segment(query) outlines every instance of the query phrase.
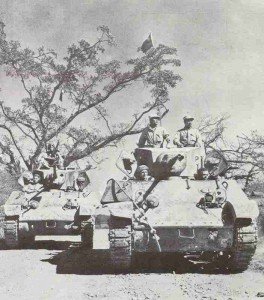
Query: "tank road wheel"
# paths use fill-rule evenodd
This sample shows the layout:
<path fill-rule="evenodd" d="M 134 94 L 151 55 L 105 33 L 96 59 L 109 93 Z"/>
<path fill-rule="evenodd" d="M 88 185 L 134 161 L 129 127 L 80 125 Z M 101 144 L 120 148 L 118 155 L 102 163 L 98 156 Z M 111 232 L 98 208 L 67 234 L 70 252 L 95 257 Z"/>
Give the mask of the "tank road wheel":
<path fill-rule="evenodd" d="M 114 269 L 114 270 L 125 271 L 131 268 L 131 264 L 132 251 L 131 244 L 132 240 L 131 233 L 131 225 L 126 225 L 115 227 L 112 225 L 110 228 L 109 234 L 110 248 L 110 255 L 111 263 Z"/>
<path fill-rule="evenodd" d="M 18 232 L 18 220 L 5 220 L 4 228 L 5 238 L 5 245 L 9 248 L 13 249 L 18 247 L 19 243 Z"/>
<path fill-rule="evenodd" d="M 228 266 L 231 271 L 236 272 L 241 272 L 247 269 L 255 252 L 257 243 L 257 230 L 256 226 L 252 224 L 252 225 L 245 227 L 240 228 L 236 228 L 235 232 L 234 241 L 233 251 L 231 252 L 231 256 L 229 260 L 229 264 Z"/>
<path fill-rule="evenodd" d="M 82 221 L 81 224 L 81 238 L 82 244 L 85 248 L 89 249 L 93 249 L 93 225 L 91 221 Z"/>

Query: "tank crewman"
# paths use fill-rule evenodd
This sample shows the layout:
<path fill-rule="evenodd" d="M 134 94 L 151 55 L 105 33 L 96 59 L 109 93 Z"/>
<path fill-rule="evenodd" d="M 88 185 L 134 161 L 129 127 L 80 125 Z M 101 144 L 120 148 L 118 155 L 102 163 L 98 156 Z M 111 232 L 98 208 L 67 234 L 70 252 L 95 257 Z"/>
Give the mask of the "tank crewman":
<path fill-rule="evenodd" d="M 192 123 L 194 119 L 194 118 L 188 115 L 187 115 L 183 117 L 184 124 L 184 128 L 180 129 L 175 136 L 175 137 L 172 143 L 178 147 L 202 147 L 203 143 L 199 130 L 192 127 Z"/>
<path fill-rule="evenodd" d="M 165 141 L 168 145 L 169 141 L 169 135 L 166 130 L 162 127 L 158 125 L 159 123 L 160 117 L 157 115 L 153 115 L 149 117 L 149 123 L 147 127 L 142 131 L 138 144 L 139 147 L 151 147 L 162 148 Z"/>
<path fill-rule="evenodd" d="M 150 180 L 153 177 L 149 176 L 149 168 L 145 165 L 141 165 L 139 166 L 138 166 L 136 170 L 134 175 L 137 180 L 146 181 Z"/>
<path fill-rule="evenodd" d="M 35 170 L 33 173 L 33 181 L 26 185 L 25 184 L 24 191 L 27 193 L 36 193 L 40 192 L 43 188 L 43 183 L 42 185 L 43 179 L 43 175 L 41 171 Z"/>
<path fill-rule="evenodd" d="M 78 173 L 77 177 L 75 177 L 74 184 L 74 190 L 82 192 L 86 192 L 85 193 L 90 191 L 90 183 L 91 183 L 89 178 L 86 172 L 84 171 Z"/>

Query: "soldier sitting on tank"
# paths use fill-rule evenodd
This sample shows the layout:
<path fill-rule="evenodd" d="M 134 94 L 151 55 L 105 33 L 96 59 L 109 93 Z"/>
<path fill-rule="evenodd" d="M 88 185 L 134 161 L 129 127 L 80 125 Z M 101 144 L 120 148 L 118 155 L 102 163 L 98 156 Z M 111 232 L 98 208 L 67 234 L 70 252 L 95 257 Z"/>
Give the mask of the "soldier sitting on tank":
<path fill-rule="evenodd" d="M 172 143 L 178 147 L 202 147 L 203 145 L 202 139 L 199 130 L 193 128 L 192 123 L 194 119 L 194 118 L 188 115 L 186 117 L 185 115 L 183 119 L 184 123 L 184 128 L 180 129 L 175 136 L 175 137 Z"/>
<path fill-rule="evenodd" d="M 151 175 L 150 177 L 149 174 L 149 168 L 145 165 L 141 165 L 139 166 L 138 166 L 136 170 L 134 175 L 137 180 L 146 181 L 148 181 L 152 179 Z"/>
<path fill-rule="evenodd" d="M 162 146 L 163 148 L 165 141 L 167 145 L 170 142 L 169 135 L 166 130 L 162 127 L 158 125 L 161 118 L 157 115 L 153 115 L 149 117 L 149 125 L 142 131 L 138 144 L 139 147 L 147 147 L 162 148 Z"/>
<path fill-rule="evenodd" d="M 26 185 L 25 184 L 24 191 L 27 193 L 37 193 L 43 190 L 43 175 L 41 171 L 35 170 L 33 173 L 33 181 L 30 183 Z"/>
<path fill-rule="evenodd" d="M 43 175 L 41 171 L 35 170 L 33 173 L 33 181 L 26 185 L 25 185 L 23 190 L 25 193 L 25 199 L 23 203 L 22 202 L 22 207 L 26 209 L 32 208 L 34 209 L 38 207 L 38 203 L 40 202 L 41 198 L 41 196 L 37 196 L 44 190 L 43 183 Z"/>

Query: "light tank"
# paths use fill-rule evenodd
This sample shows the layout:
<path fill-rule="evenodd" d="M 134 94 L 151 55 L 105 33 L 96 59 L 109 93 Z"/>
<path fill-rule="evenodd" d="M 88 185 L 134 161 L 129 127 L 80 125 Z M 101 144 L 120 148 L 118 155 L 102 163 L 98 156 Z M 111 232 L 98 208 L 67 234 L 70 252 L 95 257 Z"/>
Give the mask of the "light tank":
<path fill-rule="evenodd" d="M 225 178 L 224 175 L 228 165 L 225 160 L 218 152 L 211 152 L 205 156 L 200 148 L 190 147 L 188 148 L 138 148 L 133 152 L 135 160 L 122 155 L 118 161 L 123 161 L 123 166 L 117 163 L 118 168 L 126 172 L 126 178 L 122 180 L 109 179 L 101 201 L 101 206 L 95 210 L 94 219 L 95 223 L 94 232 L 94 241 L 102 241 L 100 245 L 96 242 L 94 248 L 98 247 L 109 249 L 112 267 L 118 270 L 126 270 L 130 268 L 133 255 L 137 253 L 151 253 L 159 252 L 179 255 L 196 263 L 200 261 L 213 262 L 221 268 L 226 268 L 232 271 L 243 271 L 247 268 L 256 249 L 257 237 L 256 220 L 258 216 L 258 208 L 255 202 L 248 199 L 246 195 L 235 180 Z M 146 180 L 139 180 L 132 176 L 133 165 L 148 167 L 151 177 Z"/>
<path fill-rule="evenodd" d="M 44 170 L 34 170 L 42 175 L 43 188 L 36 192 L 20 191 L 13 191 L 9 197 L 0 208 L 0 240 L 2 247 L 6 249 L 32 246 L 36 238 L 40 237 L 48 240 L 53 236 L 64 236 L 63 240 L 67 240 L 67 236 L 72 236 L 81 235 L 81 240 L 87 247 L 92 248 L 93 232 L 93 223 L 91 217 L 93 211 L 99 203 L 99 198 L 89 187 L 89 177 L 85 171 L 75 170 L 70 169 L 66 170 L 56 170 L 54 179 L 54 173 L 52 169 Z"/>

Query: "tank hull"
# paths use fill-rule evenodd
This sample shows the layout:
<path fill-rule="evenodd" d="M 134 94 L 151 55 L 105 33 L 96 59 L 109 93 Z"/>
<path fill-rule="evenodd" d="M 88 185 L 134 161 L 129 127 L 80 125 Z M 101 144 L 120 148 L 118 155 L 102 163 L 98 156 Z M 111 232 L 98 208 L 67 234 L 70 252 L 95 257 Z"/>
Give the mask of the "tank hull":
<path fill-rule="evenodd" d="M 112 261 L 118 269 L 118 260 L 124 261 L 123 266 L 129 266 L 131 262 L 131 256 L 136 252 L 160 252 L 184 255 L 196 255 L 200 257 L 209 252 L 215 261 L 219 256 L 224 257 L 229 261 L 229 265 L 234 269 L 244 270 L 247 266 L 255 251 L 257 239 L 255 223 L 258 216 L 258 209 L 256 203 L 248 199 L 239 186 L 234 180 L 199 180 L 177 177 L 172 177 L 167 180 L 140 181 L 136 180 L 118 181 L 110 180 L 101 201 L 102 205 L 96 209 L 94 214 L 95 224 L 95 235 L 102 230 L 111 237 L 105 240 L 104 248 L 109 248 L 112 255 Z M 212 195 L 211 205 L 204 205 L 205 195 Z"/>
<path fill-rule="evenodd" d="M 98 204 L 98 196 L 92 192 L 87 195 L 83 193 L 73 191 L 69 192 L 58 190 L 45 191 L 33 196 L 27 194 L 19 191 L 14 191 L 7 200 L 5 204 L 1 208 L 1 227 L 0 229 L 2 242 L 8 247 L 14 248 L 29 241 L 32 243 L 36 236 L 62 236 L 82 235 L 84 228 L 88 224 L 91 235 L 92 231 L 91 225 L 92 223 L 91 216 L 93 211 Z"/>
<path fill-rule="evenodd" d="M 180 253 L 191 252 L 214 251 L 223 251 L 231 249 L 233 241 L 233 234 L 234 236 L 233 228 L 227 227 L 154 227 L 156 233 L 159 237 L 159 241 L 160 247 L 162 252 L 175 252 Z M 144 248 L 142 246 L 143 241 L 139 234 L 137 239 L 137 232 L 134 235 L 135 246 L 134 244 L 134 251 L 142 252 L 142 247 L 144 252 L 151 252 L 155 251 L 155 247 L 151 249 L 148 245 L 148 243 L 146 243 Z"/>

